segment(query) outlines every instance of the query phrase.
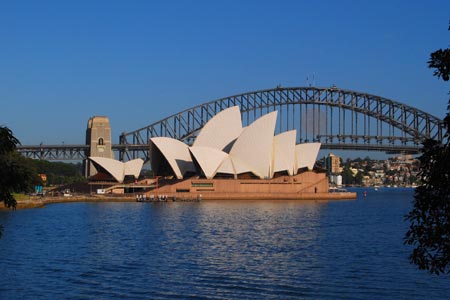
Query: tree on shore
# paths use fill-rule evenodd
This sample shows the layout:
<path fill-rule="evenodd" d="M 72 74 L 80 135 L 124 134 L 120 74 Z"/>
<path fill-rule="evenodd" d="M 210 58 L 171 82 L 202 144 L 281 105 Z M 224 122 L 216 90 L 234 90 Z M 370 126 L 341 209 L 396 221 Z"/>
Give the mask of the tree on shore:
<path fill-rule="evenodd" d="M 17 203 L 13 195 L 14 192 L 26 192 L 31 190 L 32 186 L 36 179 L 36 174 L 24 157 L 20 156 L 15 150 L 17 145 L 20 144 L 19 140 L 14 136 L 12 132 L 8 127 L 0 126 L 0 201 L 3 201 L 6 207 L 11 208 L 15 208 Z"/>
<path fill-rule="evenodd" d="M 419 158 L 420 166 L 419 176 L 422 183 L 415 191 L 413 210 L 405 217 L 411 224 L 404 238 L 404 243 L 414 247 L 409 260 L 422 269 L 434 274 L 450 274 L 450 100 L 449 100 L 444 124 L 446 132 L 442 141 L 430 139 L 424 140 L 422 154 Z M 432 53 L 428 62 L 429 68 L 434 69 L 434 75 L 447 82 L 450 78 L 450 48 L 438 50 Z"/>

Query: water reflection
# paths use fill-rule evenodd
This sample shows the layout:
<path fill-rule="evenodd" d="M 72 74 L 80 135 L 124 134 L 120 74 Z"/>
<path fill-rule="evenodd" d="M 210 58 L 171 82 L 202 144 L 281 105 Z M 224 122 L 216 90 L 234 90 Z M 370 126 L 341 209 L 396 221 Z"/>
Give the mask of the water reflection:
<path fill-rule="evenodd" d="M 5 234 L 0 243 L 0 267 L 4 277 L 13 280 L 16 284 L 0 286 L 0 299 L 110 299 L 227 298 L 289 299 L 308 298 L 314 299 L 347 298 L 371 299 L 376 298 L 443 298 L 450 293 L 447 279 L 430 279 L 410 266 L 400 238 L 405 228 L 401 218 L 409 207 L 411 194 L 369 194 L 366 198 L 345 202 L 251 201 L 206 201 L 198 203 L 171 202 L 163 203 L 79 203 L 51 205 L 43 209 L 0 213 L 1 222 L 5 227 Z"/>
<path fill-rule="evenodd" d="M 317 244 L 321 207 L 324 205 L 313 202 L 283 201 L 283 203 L 266 201 L 208 201 L 198 205 L 191 205 L 186 209 L 183 204 L 173 206 L 173 214 L 178 216 L 170 226 L 166 228 L 167 244 L 163 244 L 162 251 L 171 251 L 176 260 L 171 262 L 174 268 L 189 262 L 192 280 L 206 288 L 232 285 L 238 288 L 267 289 L 267 279 L 278 287 L 278 293 L 282 293 L 281 286 L 292 286 L 292 277 L 299 279 L 304 278 L 310 280 L 318 276 Z M 295 268 L 301 261 L 307 268 Z M 182 207 L 185 215 L 176 212 Z M 191 210 L 196 212 L 187 212 Z"/>

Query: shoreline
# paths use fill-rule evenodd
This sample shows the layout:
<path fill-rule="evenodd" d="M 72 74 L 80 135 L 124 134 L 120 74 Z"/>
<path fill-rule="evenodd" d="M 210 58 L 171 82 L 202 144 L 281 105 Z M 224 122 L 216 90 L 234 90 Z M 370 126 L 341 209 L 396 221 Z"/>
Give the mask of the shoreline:
<path fill-rule="evenodd" d="M 265 201 L 272 200 L 281 201 L 285 200 L 294 201 L 333 201 L 352 200 L 356 199 L 357 194 L 354 192 L 333 192 L 331 193 L 288 193 L 282 194 L 246 193 L 207 193 L 203 194 L 197 193 L 184 193 L 168 194 L 164 195 L 166 200 L 162 201 L 157 199 L 149 199 L 138 201 L 137 195 L 125 196 L 126 195 L 116 196 L 92 195 L 80 195 L 65 197 L 66 196 L 50 197 L 31 197 L 25 200 L 18 200 L 16 209 L 27 209 L 44 207 L 49 204 L 83 202 L 97 202 L 99 203 L 106 202 L 170 202 L 177 201 L 182 202 L 205 201 L 211 200 L 218 201 L 222 200 L 224 201 L 231 200 L 235 201 L 240 200 L 256 200 Z M 0 210 L 12 210 L 9 208 L 5 208 L 3 201 L 0 205 Z"/>
<path fill-rule="evenodd" d="M 93 195 L 81 195 L 77 196 L 73 196 L 67 197 L 62 196 L 50 197 L 31 197 L 30 199 L 22 200 L 17 200 L 17 205 L 16 209 L 21 209 L 38 208 L 43 207 L 48 204 L 64 203 L 87 202 L 134 202 L 136 201 L 134 197 L 127 196 L 117 197 L 91 196 Z M 0 205 L 0 210 L 13 210 L 10 208 L 5 208 L 3 201 Z"/>

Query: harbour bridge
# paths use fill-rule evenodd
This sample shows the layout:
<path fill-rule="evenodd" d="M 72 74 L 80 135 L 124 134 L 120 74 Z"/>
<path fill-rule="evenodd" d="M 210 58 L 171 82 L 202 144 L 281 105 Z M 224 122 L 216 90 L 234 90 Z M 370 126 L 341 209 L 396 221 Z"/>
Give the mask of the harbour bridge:
<path fill-rule="evenodd" d="M 148 162 L 149 139 L 153 137 L 169 137 L 191 144 L 202 127 L 220 111 L 233 106 L 239 106 L 241 111 L 243 126 L 247 126 L 262 115 L 277 110 L 278 114 L 276 133 L 297 129 L 297 143 L 308 142 L 321 142 L 321 149 L 380 151 L 388 153 L 419 153 L 423 140 L 430 138 L 441 140 L 445 132 L 443 120 L 425 112 L 402 103 L 374 95 L 332 87 L 327 88 L 311 87 L 279 87 L 245 93 L 219 99 L 201 104 L 177 113 L 137 130 L 122 133 L 119 138 L 119 144 L 112 145 L 112 149 L 117 152 L 120 160 L 124 161 L 140 157 Z M 29 158 L 52 160 L 85 160 L 91 146 L 84 144 L 79 145 L 42 145 L 18 146 L 18 151 Z"/>

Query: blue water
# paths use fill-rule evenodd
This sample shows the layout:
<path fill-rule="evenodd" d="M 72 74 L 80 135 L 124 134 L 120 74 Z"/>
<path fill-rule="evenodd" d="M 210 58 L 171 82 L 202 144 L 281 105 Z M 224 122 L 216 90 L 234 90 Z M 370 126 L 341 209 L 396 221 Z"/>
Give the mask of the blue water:
<path fill-rule="evenodd" d="M 187 203 L 178 202 L 158 203 L 78 203 L 49 205 L 44 208 L 0 213 L 0 223 L 4 228 L 4 235 L 0 242 L 0 268 L 1 272 L 0 299 L 282 299 L 450 299 L 450 277 L 430 275 L 409 264 L 408 257 L 410 249 L 403 245 L 402 239 L 408 225 L 402 218 L 410 210 L 413 191 L 409 189 L 392 189 L 369 190 L 366 198 L 360 192 L 357 201 L 322 202 L 268 201 L 239 201 Z"/>

